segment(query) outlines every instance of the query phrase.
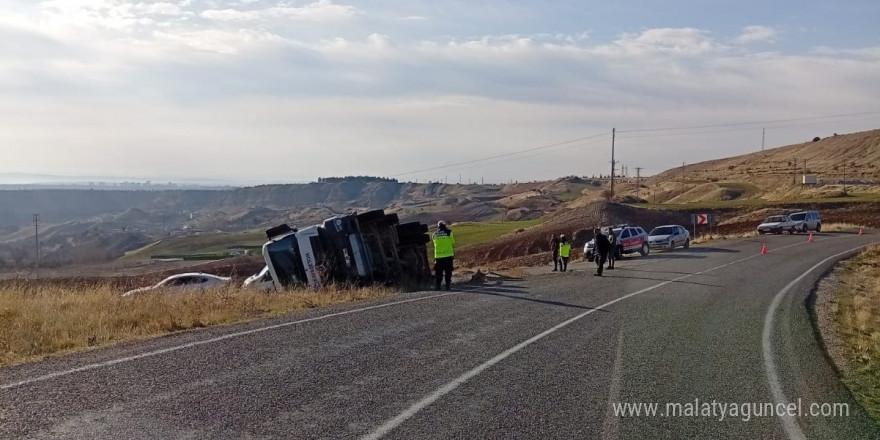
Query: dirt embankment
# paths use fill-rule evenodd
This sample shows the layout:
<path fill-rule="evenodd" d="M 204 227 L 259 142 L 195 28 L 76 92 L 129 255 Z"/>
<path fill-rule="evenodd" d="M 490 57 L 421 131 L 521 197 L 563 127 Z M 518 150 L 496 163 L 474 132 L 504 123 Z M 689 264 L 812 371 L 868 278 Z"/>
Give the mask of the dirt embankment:
<path fill-rule="evenodd" d="M 456 252 L 456 258 L 461 266 L 472 267 L 504 268 L 522 266 L 533 266 L 549 262 L 549 243 L 551 236 L 565 234 L 572 239 L 572 258 L 579 257 L 584 244 L 593 237 L 592 228 L 598 225 L 619 224 L 624 223 L 641 226 L 648 232 L 654 227 L 667 224 L 681 224 L 691 229 L 691 211 L 647 209 L 627 205 L 597 201 L 583 207 L 563 211 L 541 225 L 502 237 L 494 241 L 465 247 Z M 814 209 L 819 211 L 825 224 L 836 223 L 850 223 L 880 229 L 880 203 L 842 203 L 806 205 L 798 204 L 783 204 L 773 207 L 756 208 L 747 206 L 714 210 L 694 210 L 693 213 L 709 213 L 715 215 L 718 223 L 711 228 L 712 234 L 736 234 L 753 231 L 759 222 L 769 215 Z M 699 233 L 709 232 L 701 227 Z"/>
<path fill-rule="evenodd" d="M 620 204 L 597 201 L 582 207 L 564 211 L 545 223 L 516 233 L 504 236 L 494 241 L 465 247 L 456 252 L 456 258 L 461 265 L 468 267 L 484 265 L 495 267 L 509 267 L 535 265 L 548 261 L 549 242 L 551 237 L 564 234 L 572 240 L 573 258 L 577 258 L 584 244 L 593 238 L 592 229 L 597 226 L 626 223 L 641 226 L 647 230 L 663 224 L 686 224 L 689 220 L 689 214 L 677 211 L 649 210 Z"/>

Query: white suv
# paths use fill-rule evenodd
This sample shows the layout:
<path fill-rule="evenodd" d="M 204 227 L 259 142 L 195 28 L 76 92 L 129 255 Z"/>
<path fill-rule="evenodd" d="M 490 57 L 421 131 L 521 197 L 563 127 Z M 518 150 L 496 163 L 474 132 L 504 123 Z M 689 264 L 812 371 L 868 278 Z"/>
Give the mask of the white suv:
<path fill-rule="evenodd" d="M 794 230 L 797 232 L 801 232 L 805 233 L 809 230 L 813 230 L 817 232 L 821 232 L 821 219 L 818 211 L 805 211 L 794 213 L 789 215 L 789 217 L 795 224 Z"/>

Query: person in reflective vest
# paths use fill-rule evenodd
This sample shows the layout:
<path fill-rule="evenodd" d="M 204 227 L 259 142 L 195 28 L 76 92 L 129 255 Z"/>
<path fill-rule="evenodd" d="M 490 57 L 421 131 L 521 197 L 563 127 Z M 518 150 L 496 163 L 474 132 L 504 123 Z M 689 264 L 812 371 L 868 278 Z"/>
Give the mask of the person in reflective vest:
<path fill-rule="evenodd" d="M 564 234 L 561 234 L 559 240 L 560 244 L 559 245 L 560 271 L 566 272 L 569 259 L 570 255 L 571 245 Z"/>
<path fill-rule="evenodd" d="M 450 290 L 451 280 L 453 265 L 455 239 L 452 232 L 444 221 L 438 221 L 438 228 L 432 235 L 432 239 L 434 247 L 434 253 L 435 263 L 434 267 L 435 273 L 435 288 L 440 291 L 441 282 L 445 279 L 445 284 L 446 290 Z"/>

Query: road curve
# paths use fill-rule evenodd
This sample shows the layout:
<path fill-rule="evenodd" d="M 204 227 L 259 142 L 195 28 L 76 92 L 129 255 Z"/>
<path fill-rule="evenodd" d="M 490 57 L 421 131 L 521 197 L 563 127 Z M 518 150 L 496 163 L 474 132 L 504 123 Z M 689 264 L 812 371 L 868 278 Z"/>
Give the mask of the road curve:
<path fill-rule="evenodd" d="M 840 259 L 877 240 L 874 235 L 816 234 L 814 244 L 799 235 L 764 237 L 624 259 L 603 278 L 591 276 L 592 266 L 576 262 L 570 274 L 550 273 L 462 288 L 449 295 L 427 292 L 401 295 L 381 301 L 299 312 L 274 320 L 186 332 L 0 370 L 0 438 L 401 438 L 878 438 L 880 430 L 862 411 L 836 377 L 815 336 L 806 302 L 818 277 Z M 771 414 L 731 416 L 730 406 L 791 404 L 800 406 L 794 418 Z M 811 404 L 848 405 L 849 415 L 833 417 L 807 415 Z M 624 403 L 660 405 L 655 416 L 615 414 Z M 666 413 L 686 405 L 698 408 L 696 416 Z M 771 253 L 760 255 L 762 240 Z M 720 404 L 728 405 L 722 421 Z"/>

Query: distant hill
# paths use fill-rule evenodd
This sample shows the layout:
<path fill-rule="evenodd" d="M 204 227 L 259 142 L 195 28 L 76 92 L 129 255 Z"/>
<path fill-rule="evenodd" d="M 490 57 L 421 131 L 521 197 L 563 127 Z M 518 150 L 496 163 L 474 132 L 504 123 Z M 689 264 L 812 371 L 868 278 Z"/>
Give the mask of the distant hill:
<path fill-rule="evenodd" d="M 599 194 L 601 182 L 569 177 L 547 182 L 516 183 L 507 185 L 464 185 L 433 183 L 422 184 L 398 182 L 390 179 L 353 177 L 349 178 L 330 178 L 320 182 L 301 184 L 269 185 L 221 190 L 107 191 L 42 189 L 0 191 L 0 267 L 31 265 L 35 257 L 32 214 L 40 213 L 42 259 L 43 265 L 64 264 L 113 258 L 123 253 L 160 240 L 183 236 L 260 230 L 283 223 L 298 226 L 316 224 L 336 214 L 382 208 L 399 214 L 402 220 L 434 223 L 439 219 L 455 222 L 469 221 L 537 219 L 557 211 L 586 194 Z M 88 255 L 74 251 L 87 246 L 91 248 Z"/>
<path fill-rule="evenodd" d="M 767 200 L 781 200 L 795 198 L 811 198 L 834 197 L 842 195 L 842 184 L 845 178 L 849 185 L 848 193 L 880 194 L 880 129 L 862 132 L 832 136 L 817 141 L 785 146 L 733 157 L 702 162 L 668 170 L 645 180 L 646 188 L 638 189 L 638 195 L 649 201 L 655 200 L 659 203 L 678 203 L 759 198 Z M 816 174 L 820 185 L 801 185 L 803 174 Z M 635 193 L 635 187 L 624 188 Z"/>

